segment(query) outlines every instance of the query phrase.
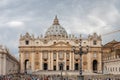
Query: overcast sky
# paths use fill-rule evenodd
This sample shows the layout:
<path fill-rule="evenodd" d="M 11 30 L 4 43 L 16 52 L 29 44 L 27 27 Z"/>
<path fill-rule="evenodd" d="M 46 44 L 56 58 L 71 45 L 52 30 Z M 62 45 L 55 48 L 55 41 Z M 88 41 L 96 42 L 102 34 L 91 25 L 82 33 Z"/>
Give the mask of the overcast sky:
<path fill-rule="evenodd" d="M 70 34 L 85 34 L 87 35 L 96 32 L 99 34 L 103 34 L 118 30 L 120 30 L 120 0 L 0 0 L 0 44 L 5 45 L 10 49 L 10 52 L 16 56 L 18 56 L 18 52 L 19 38 L 20 34 L 24 34 L 23 35 L 27 32 L 31 33 L 29 34 L 33 34 L 36 36 L 40 36 L 38 35 L 42 34 L 44 35 L 47 29 L 52 25 L 55 15 L 57 15 L 59 19 L 60 24 L 65 28 L 69 35 Z M 103 42 L 103 44 L 114 39 L 118 41 L 120 41 L 120 32 L 116 32 L 116 33 L 104 36 L 102 36 Z"/>

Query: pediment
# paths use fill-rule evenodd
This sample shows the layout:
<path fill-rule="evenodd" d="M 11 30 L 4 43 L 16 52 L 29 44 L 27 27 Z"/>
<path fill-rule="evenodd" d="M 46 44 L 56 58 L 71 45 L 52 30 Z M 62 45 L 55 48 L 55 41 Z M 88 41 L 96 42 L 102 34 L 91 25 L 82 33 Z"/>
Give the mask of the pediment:
<path fill-rule="evenodd" d="M 50 46 L 52 47 L 69 47 L 73 46 L 68 43 L 63 42 L 59 42 L 58 43 L 54 43 L 54 44 Z"/>
<path fill-rule="evenodd" d="M 115 43 L 114 47 L 120 47 L 120 42 L 116 44 Z"/>

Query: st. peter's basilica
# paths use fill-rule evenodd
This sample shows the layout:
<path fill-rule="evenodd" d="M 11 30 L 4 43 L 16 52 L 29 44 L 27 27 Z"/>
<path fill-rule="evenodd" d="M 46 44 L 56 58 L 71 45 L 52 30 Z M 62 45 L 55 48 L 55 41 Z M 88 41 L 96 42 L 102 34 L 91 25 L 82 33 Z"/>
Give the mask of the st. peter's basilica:
<path fill-rule="evenodd" d="M 76 48 L 76 52 L 79 51 L 80 44 L 79 43 L 80 39 L 82 41 L 81 45 L 84 52 L 86 51 L 86 47 L 89 47 L 88 52 L 82 55 L 82 68 L 83 74 L 92 74 L 97 72 L 98 73 L 102 73 L 102 62 L 101 58 L 102 52 L 101 50 L 102 44 L 101 36 L 94 33 L 92 35 L 88 35 L 87 38 L 83 38 L 82 35 L 78 36 L 78 37 L 73 34 L 68 34 L 64 28 L 64 27 L 61 26 L 57 17 L 56 15 L 52 25 L 48 28 L 44 36 L 41 35 L 37 37 L 33 37 L 35 36 L 28 33 L 24 34 L 26 35 L 21 35 L 19 41 L 19 48 L 20 66 L 20 71 L 23 72 L 32 72 L 41 73 L 41 74 L 48 71 L 53 71 L 55 75 L 56 74 L 60 74 L 56 72 L 58 72 L 62 69 L 64 71 L 63 76 L 65 73 L 73 75 L 76 74 L 80 75 L 79 74 L 80 65 L 79 67 L 80 62 L 79 55 L 74 53 L 72 50 L 72 46 L 75 46 Z M 49 73 L 44 73 L 47 74 Z M 61 65 L 62 63 L 62 67 Z M 50 74 L 52 74 L 51 72 Z"/>

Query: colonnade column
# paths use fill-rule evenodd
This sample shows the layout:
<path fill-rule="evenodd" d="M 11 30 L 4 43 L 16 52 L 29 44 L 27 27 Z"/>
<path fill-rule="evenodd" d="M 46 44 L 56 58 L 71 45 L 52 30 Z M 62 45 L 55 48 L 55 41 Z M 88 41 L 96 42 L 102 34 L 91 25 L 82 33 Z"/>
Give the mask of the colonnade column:
<path fill-rule="evenodd" d="M 48 70 L 51 70 L 51 53 L 48 53 Z"/>
<path fill-rule="evenodd" d="M 102 59 L 101 61 L 102 57 L 101 59 L 101 53 L 98 53 L 99 58 L 98 59 L 98 72 L 99 70 L 101 74 L 102 71 Z"/>
<path fill-rule="evenodd" d="M 91 53 L 86 53 L 88 54 L 87 57 L 87 65 L 88 63 L 87 68 L 87 72 L 91 73 L 92 72 L 91 68 L 92 70 L 92 66 L 91 57 Z"/>
<path fill-rule="evenodd" d="M 56 53 L 57 57 L 56 55 L 56 70 L 59 70 L 58 63 L 58 50 Z"/>
<path fill-rule="evenodd" d="M 41 50 L 40 52 L 40 70 L 43 70 L 43 65 L 42 62 L 43 64 L 42 52 Z"/>
<path fill-rule="evenodd" d="M 71 62 L 72 64 L 71 59 L 72 59 L 71 56 L 71 51 L 69 54 L 69 64 L 70 68 L 69 66 L 70 69 L 68 70 L 72 70 L 72 67 Z"/>
<path fill-rule="evenodd" d="M 3 64 L 4 62 L 3 67 L 3 75 L 7 74 L 6 73 L 6 55 L 4 53 L 3 57 L 4 55 L 3 60 Z"/>
<path fill-rule="evenodd" d="M 53 70 L 53 52 L 49 53 L 51 54 L 51 61 L 50 59 L 51 63 L 51 68 L 49 69 Z"/>
<path fill-rule="evenodd" d="M 72 54 L 71 58 L 73 59 L 72 62 L 73 60 L 72 64 L 73 63 L 71 66 L 72 66 L 72 69 L 73 71 L 75 66 L 74 65 L 74 59 L 75 61 L 74 57 L 75 59 L 74 54 L 72 51 L 71 56 Z"/>
<path fill-rule="evenodd" d="M 66 52 L 62 54 L 65 54 L 65 57 L 63 66 L 63 70 L 66 70 Z"/>
<path fill-rule="evenodd" d="M 3 64 L 1 63 L 2 61 L 2 56 L 0 52 L 0 64 Z M 0 76 L 2 72 L 1 71 L 1 66 L 3 65 L 0 65 Z"/>
<path fill-rule="evenodd" d="M 36 53 L 33 52 L 31 53 L 32 57 L 31 62 L 32 67 L 31 68 L 33 72 L 35 70 L 34 61 L 34 54 Z"/>
<path fill-rule="evenodd" d="M 24 72 L 24 56 L 22 52 L 20 52 L 20 58 L 21 56 L 20 61 L 20 72 L 24 73 L 22 72 Z M 23 59 L 21 59 L 22 57 Z"/>

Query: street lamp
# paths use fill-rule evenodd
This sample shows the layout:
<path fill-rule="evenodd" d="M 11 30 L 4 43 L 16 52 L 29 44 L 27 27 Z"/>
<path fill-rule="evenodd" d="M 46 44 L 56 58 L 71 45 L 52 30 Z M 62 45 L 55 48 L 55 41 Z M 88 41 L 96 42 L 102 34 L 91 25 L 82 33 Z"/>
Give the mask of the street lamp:
<path fill-rule="evenodd" d="M 72 49 L 74 53 L 75 54 L 79 54 L 80 58 L 80 73 L 79 71 L 80 76 L 78 76 L 78 80 L 84 80 L 84 76 L 82 74 L 82 54 L 88 53 L 88 50 L 89 48 L 87 44 L 86 49 L 87 50 L 83 51 L 82 43 L 82 39 L 80 39 L 79 50 L 80 51 L 76 52 L 76 47 L 74 46 L 73 45 Z"/>

